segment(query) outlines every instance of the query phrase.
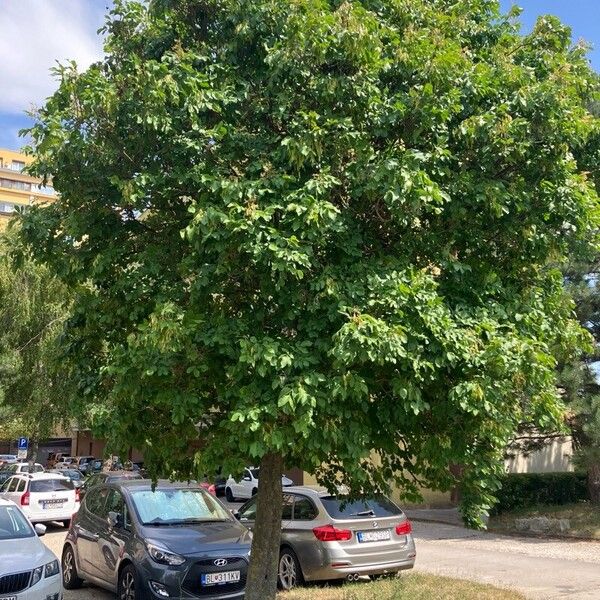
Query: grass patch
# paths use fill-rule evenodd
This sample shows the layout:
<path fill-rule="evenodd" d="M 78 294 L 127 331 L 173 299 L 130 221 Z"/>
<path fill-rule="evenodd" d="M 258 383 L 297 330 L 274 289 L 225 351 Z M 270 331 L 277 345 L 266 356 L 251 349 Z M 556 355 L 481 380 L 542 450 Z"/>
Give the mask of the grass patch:
<path fill-rule="evenodd" d="M 410 573 L 395 579 L 373 582 L 361 581 L 349 584 L 328 586 L 317 586 L 313 585 L 291 591 L 278 594 L 278 600 L 397 600 L 401 599 L 424 600 L 524 600 L 524 596 L 517 592 L 498 588 L 493 586 L 457 579 L 421 573 Z"/>
<path fill-rule="evenodd" d="M 600 540 L 600 508 L 587 502 L 580 502 L 566 505 L 542 505 L 513 510 L 490 518 L 488 527 L 490 531 L 514 533 L 520 533 L 516 527 L 515 521 L 520 518 L 545 517 L 552 519 L 568 519 L 570 523 L 570 530 L 548 534 L 553 537 L 582 538 Z"/>

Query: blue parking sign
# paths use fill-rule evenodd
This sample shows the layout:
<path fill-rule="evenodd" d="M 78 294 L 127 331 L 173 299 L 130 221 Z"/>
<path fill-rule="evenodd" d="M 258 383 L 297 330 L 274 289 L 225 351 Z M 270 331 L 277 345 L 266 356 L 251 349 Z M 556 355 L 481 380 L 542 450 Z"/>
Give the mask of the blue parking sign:
<path fill-rule="evenodd" d="M 18 441 L 18 449 L 21 450 L 27 450 L 28 448 L 28 438 L 24 437 L 20 437 Z"/>

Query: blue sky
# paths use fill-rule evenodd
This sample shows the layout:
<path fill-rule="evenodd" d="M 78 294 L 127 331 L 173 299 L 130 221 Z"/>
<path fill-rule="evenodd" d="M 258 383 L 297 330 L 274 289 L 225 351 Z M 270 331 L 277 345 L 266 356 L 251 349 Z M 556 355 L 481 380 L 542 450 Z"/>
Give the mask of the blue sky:
<path fill-rule="evenodd" d="M 24 112 L 35 105 L 40 106 L 46 97 L 52 93 L 55 84 L 49 73 L 56 60 L 63 61 L 73 58 L 83 68 L 102 56 L 102 42 L 96 32 L 102 26 L 107 7 L 112 0 L 0 0 L 0 134 L 0 147 L 18 149 L 24 142 L 18 138 L 17 132 L 31 122 Z M 572 27 L 574 40 L 584 39 L 598 47 L 590 55 L 594 67 L 600 71 L 600 0 L 501 0 L 502 8 L 506 11 L 515 3 L 525 9 L 521 18 L 524 32 L 529 31 L 539 14 L 555 14 Z"/>

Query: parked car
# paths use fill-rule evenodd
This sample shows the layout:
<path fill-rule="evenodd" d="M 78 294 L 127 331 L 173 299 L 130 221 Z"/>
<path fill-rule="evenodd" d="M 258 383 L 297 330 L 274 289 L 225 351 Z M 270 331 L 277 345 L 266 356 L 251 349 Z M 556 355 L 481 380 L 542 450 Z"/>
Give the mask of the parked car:
<path fill-rule="evenodd" d="M 75 466 L 76 466 L 76 458 L 74 457 L 68 456 L 64 456 L 54 465 L 54 469 L 58 469 L 71 468 Z"/>
<path fill-rule="evenodd" d="M 45 471 L 48 473 L 59 474 L 64 476 L 74 483 L 75 488 L 81 488 L 85 480 L 85 478 L 82 472 L 74 468 L 66 468 L 62 469 L 54 469 Z"/>
<path fill-rule="evenodd" d="M 26 473 L 15 475 L 5 482 L 0 490 L 0 496 L 17 504 L 32 523 L 51 522 L 62 522 L 64 526 L 68 525 L 73 514 L 79 509 L 80 501 L 79 491 L 68 478 L 61 475 L 43 472 L 30 474 Z"/>
<path fill-rule="evenodd" d="M 16 455 L 8 454 L 0 454 L 0 466 L 4 465 L 5 464 L 13 464 L 17 462 L 17 457 Z"/>
<path fill-rule="evenodd" d="M 80 456 L 76 458 L 74 463 L 72 466 L 77 469 L 84 474 L 88 474 L 88 471 L 95 460 L 95 457 L 91 456 Z"/>
<path fill-rule="evenodd" d="M 62 587 L 59 559 L 38 538 L 46 532 L 46 526 L 39 524 L 33 526 L 15 503 L 0 498 L 0 595 L 5 599 L 62 599 Z"/>
<path fill-rule="evenodd" d="M 259 468 L 249 467 L 244 470 L 242 478 L 238 483 L 231 474 L 226 482 L 225 493 L 227 501 L 232 502 L 238 499 L 248 499 L 257 494 L 259 482 Z M 282 478 L 282 485 L 285 487 L 293 485 L 292 480 L 283 475 Z"/>
<path fill-rule="evenodd" d="M 53 452 L 49 453 L 46 465 L 47 468 L 55 468 L 57 463 L 63 461 L 63 458 L 72 458 L 66 453 L 60 453 L 62 452 L 56 453 Z"/>
<path fill-rule="evenodd" d="M 14 463 L 12 464 L 7 464 L 0 467 L 0 485 L 14 475 L 29 472 L 29 463 Z M 33 472 L 44 472 L 44 467 L 40 464 L 35 462 Z"/>
<path fill-rule="evenodd" d="M 287 488 L 284 493 L 281 546 L 279 560 L 278 584 L 281 589 L 288 590 L 306 581 L 345 579 L 354 580 L 363 575 L 382 576 L 413 568 L 416 556 L 411 523 L 399 507 L 384 496 L 374 497 L 359 501 L 350 501 L 344 496 L 332 496 L 326 491 L 299 486 Z M 256 498 L 252 498 L 235 514 L 241 523 L 252 530 L 256 516 Z"/>
<path fill-rule="evenodd" d="M 154 491 L 150 480 L 120 480 L 112 483 L 95 486 L 86 495 L 81 509 L 74 517 L 66 537 L 62 558 L 64 588 L 71 590 L 80 587 L 85 580 L 116 593 L 119 598 L 132 599 L 146 597 L 146 590 L 151 590 L 152 597 L 188 599 L 202 597 L 207 599 L 222 598 L 241 600 L 244 595 L 251 541 L 251 535 L 218 500 L 196 485 L 159 481 Z"/>
<path fill-rule="evenodd" d="M 139 480 L 144 478 L 139 473 L 131 471 L 111 471 L 107 472 L 102 472 L 93 474 L 86 480 L 84 482 L 80 489 L 81 498 L 86 494 L 88 490 L 100 484 L 111 483 L 124 479 L 128 479 Z"/>

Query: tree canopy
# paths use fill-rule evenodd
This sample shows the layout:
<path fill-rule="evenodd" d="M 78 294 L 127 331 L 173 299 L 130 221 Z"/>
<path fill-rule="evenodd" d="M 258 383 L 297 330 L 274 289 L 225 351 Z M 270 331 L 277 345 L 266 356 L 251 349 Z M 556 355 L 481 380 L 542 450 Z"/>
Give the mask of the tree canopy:
<path fill-rule="evenodd" d="M 182 476 L 210 471 L 222 463 L 230 469 L 274 455 L 317 475 L 326 484 L 344 480 L 355 494 L 397 483 L 406 497 L 416 497 L 419 484 L 446 489 L 455 483 L 448 465 L 462 464 L 463 516 L 474 525 L 492 501 L 504 447 L 522 420 L 553 428 L 562 418 L 555 386 L 555 353 L 568 353 L 583 340 L 557 270 L 548 267 L 578 245 L 589 243 L 597 226 L 598 206 L 594 185 L 574 157 L 596 125 L 587 108 L 598 85 L 581 46 L 572 46 L 570 31 L 552 16 L 540 19 L 531 33 L 521 37 L 513 16 L 501 16 L 496 0 L 291 0 L 156 0 L 149 4 L 118 0 L 106 25 L 106 57 L 80 74 L 72 63 L 57 69 L 60 87 L 41 110 L 31 132 L 36 174 L 51 178 L 61 198 L 51 206 L 31 209 L 22 228 L 34 254 L 68 284 L 87 283 L 74 305 L 69 348 L 80 390 L 80 408 L 115 447 L 142 447 L 149 470 Z"/>
<path fill-rule="evenodd" d="M 14 230 L 0 236 L 0 439 L 14 439 L 20 436 L 32 437 L 32 450 L 38 441 L 52 436 L 57 426 L 69 424 L 71 381 L 68 375 L 68 367 L 62 360 L 61 335 L 69 313 L 71 294 L 64 284 L 50 274 L 49 269 L 30 260 L 19 260 L 13 257 L 13 253 L 21 253 Z"/>

